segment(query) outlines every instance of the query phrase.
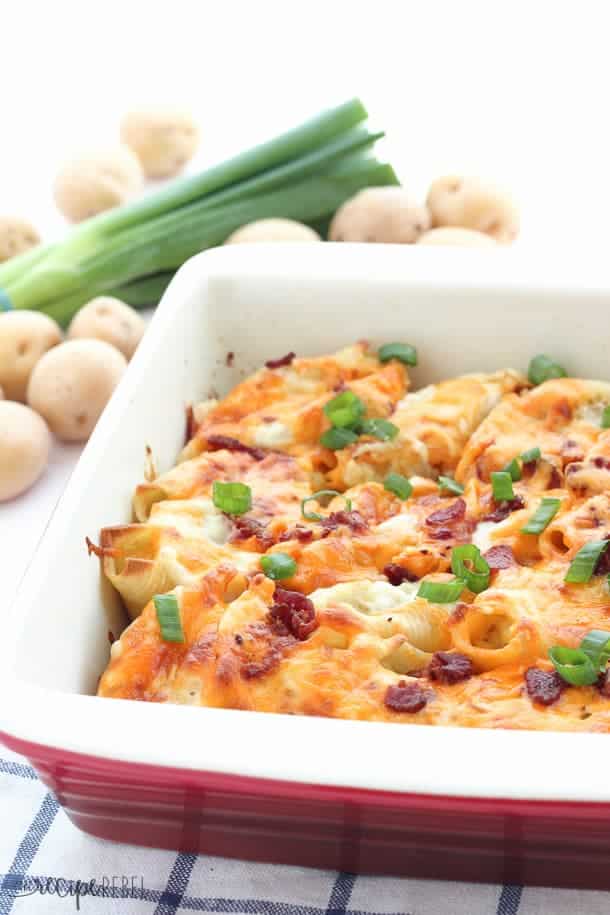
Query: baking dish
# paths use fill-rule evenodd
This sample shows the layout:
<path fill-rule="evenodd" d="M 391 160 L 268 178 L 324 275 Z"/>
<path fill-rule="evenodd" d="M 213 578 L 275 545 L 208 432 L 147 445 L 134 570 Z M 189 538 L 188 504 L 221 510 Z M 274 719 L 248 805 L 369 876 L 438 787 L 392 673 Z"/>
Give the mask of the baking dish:
<path fill-rule="evenodd" d="M 79 462 L 5 622 L 0 734 L 9 747 L 27 755 L 78 827 L 105 838 L 202 852 L 354 870 L 582 886 L 610 886 L 604 859 L 610 848 L 610 781 L 607 777 L 608 736 L 463 729 L 342 721 L 98 699 L 92 695 L 108 654 L 108 630 L 118 634 L 125 620 L 115 595 L 100 582 L 98 563 L 88 557 L 84 539 L 111 521 L 129 518 L 131 490 L 142 477 L 145 446 L 150 445 L 160 471 L 171 466 L 184 440 L 186 403 L 226 389 L 267 359 L 293 349 L 303 355 L 331 351 L 355 339 L 406 339 L 418 345 L 421 364 L 415 372 L 415 386 L 466 371 L 488 371 L 507 365 L 523 370 L 533 352 L 548 351 L 575 374 L 608 379 L 605 320 L 610 284 L 595 265 L 572 272 L 569 265 L 529 261 L 520 252 L 329 245 L 233 246 L 204 253 L 185 265 L 170 286 L 145 338 Z"/>

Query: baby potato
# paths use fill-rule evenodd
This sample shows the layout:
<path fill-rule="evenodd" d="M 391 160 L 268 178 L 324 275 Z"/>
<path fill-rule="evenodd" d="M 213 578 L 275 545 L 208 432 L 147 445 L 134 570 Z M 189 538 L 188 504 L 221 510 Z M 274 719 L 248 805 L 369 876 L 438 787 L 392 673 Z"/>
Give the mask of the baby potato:
<path fill-rule="evenodd" d="M 9 400 L 24 402 L 30 375 L 36 363 L 48 350 L 61 342 L 62 334 L 59 325 L 48 316 L 38 312 L 23 310 L 0 313 L 0 384 Z"/>
<path fill-rule="evenodd" d="M 0 263 L 20 254 L 39 244 L 41 240 L 37 231 L 32 224 L 18 217 L 0 216 Z"/>
<path fill-rule="evenodd" d="M 491 236 L 479 231 L 459 227 L 449 226 L 431 229 L 422 234 L 417 241 L 417 244 L 425 245 L 479 247 L 497 247 L 497 242 Z"/>
<path fill-rule="evenodd" d="M 225 240 L 225 244 L 260 242 L 314 242 L 321 241 L 321 237 L 316 231 L 304 224 L 295 220 L 284 218 L 268 218 L 254 221 L 244 225 L 237 229 Z"/>
<path fill-rule="evenodd" d="M 144 333 L 146 326 L 141 316 L 132 308 L 118 299 L 107 296 L 100 296 L 93 299 L 82 307 L 74 317 L 68 329 L 67 335 L 69 339 L 95 339 L 102 340 L 114 346 L 129 360 L 134 353 Z"/>
<path fill-rule="evenodd" d="M 329 236 L 330 241 L 359 242 L 412 243 L 430 227 L 430 217 L 426 207 L 416 202 L 403 187 L 371 187 L 360 191 L 337 210 L 330 227 Z"/>
<path fill-rule="evenodd" d="M 510 243 L 517 237 L 519 229 L 519 215 L 516 206 L 506 193 L 481 179 L 458 176 L 446 176 L 438 179 L 431 185 L 427 199 L 433 227 L 454 226 L 472 229 L 485 233 L 501 243 Z"/>
<path fill-rule="evenodd" d="M 192 157 L 198 147 L 199 133 L 197 125 L 191 115 L 184 111 L 171 108 L 133 110 L 126 115 L 121 124 L 121 139 L 137 155 L 146 176 L 150 178 L 170 177 L 178 173 Z"/>
<path fill-rule="evenodd" d="M 72 222 L 79 222 L 109 209 L 123 204 L 142 187 L 143 181 L 142 169 L 136 155 L 126 146 L 118 146 L 95 153 L 87 154 L 66 164 L 60 171 L 55 181 L 54 195 L 57 206 L 65 217 Z"/>
<path fill-rule="evenodd" d="M 56 436 L 65 441 L 83 441 L 87 439 L 121 378 L 127 365 L 125 357 L 115 348 L 105 341 L 90 339 L 69 340 L 47 352 L 37 364 L 30 378 L 27 395 L 29 405 L 44 417 Z"/>
<path fill-rule="evenodd" d="M 42 474 L 48 463 L 51 440 L 48 428 L 42 418 L 27 406 L 10 401 L 0 401 L 0 502 L 14 498 L 29 488 Z"/>

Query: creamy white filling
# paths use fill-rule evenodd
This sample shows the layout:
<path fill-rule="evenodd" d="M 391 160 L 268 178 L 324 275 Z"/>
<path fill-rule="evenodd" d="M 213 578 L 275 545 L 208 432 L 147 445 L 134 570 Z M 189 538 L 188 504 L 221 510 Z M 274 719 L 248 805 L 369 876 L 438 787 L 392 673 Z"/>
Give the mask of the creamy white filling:
<path fill-rule="evenodd" d="M 377 532 L 406 536 L 415 532 L 417 528 L 417 517 L 407 513 L 401 513 L 394 516 L 379 524 L 376 529 Z"/>
<path fill-rule="evenodd" d="M 473 533 L 472 538 L 472 543 L 483 553 L 490 549 L 494 542 L 491 537 L 492 532 L 498 527 L 498 524 L 493 522 L 480 522 Z"/>
<path fill-rule="evenodd" d="M 261 424 L 255 431 L 255 444 L 260 447 L 267 448 L 274 448 L 287 445 L 293 443 L 293 438 L 292 433 L 289 427 L 280 421 L 273 421 L 273 422 Z"/>
<path fill-rule="evenodd" d="M 329 588 L 320 589 L 312 593 L 310 597 L 317 609 L 321 609 L 338 604 L 347 604 L 357 611 L 365 613 L 385 613 L 413 600 L 416 595 L 419 586 L 418 582 L 405 582 L 399 586 L 393 586 L 387 582 L 379 581 L 362 580 L 351 582 L 342 583 Z"/>
<path fill-rule="evenodd" d="M 203 531 L 205 536 L 212 542 L 218 545 L 223 545 L 227 543 L 232 531 L 231 521 L 222 514 L 218 513 L 205 516 L 203 522 Z"/>
<path fill-rule="evenodd" d="M 583 404 L 579 407 L 576 413 L 576 419 L 582 421 L 589 423 L 594 426 L 599 427 L 601 426 L 602 415 L 607 403 L 600 400 Z"/>

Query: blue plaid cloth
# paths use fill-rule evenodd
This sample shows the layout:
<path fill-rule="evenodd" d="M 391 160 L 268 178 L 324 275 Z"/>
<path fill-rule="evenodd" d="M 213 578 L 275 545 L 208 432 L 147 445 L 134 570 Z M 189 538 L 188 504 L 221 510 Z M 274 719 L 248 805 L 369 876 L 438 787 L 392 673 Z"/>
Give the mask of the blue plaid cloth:
<path fill-rule="evenodd" d="M 0 748 L 0 915 L 63 915 L 78 911 L 91 915 L 171 915 L 175 913 L 202 912 L 235 915 L 595 915 L 609 915 L 610 893 L 544 889 L 362 876 L 311 869 L 263 864 L 147 849 L 99 840 L 80 832 L 73 825 L 24 759 Z"/>

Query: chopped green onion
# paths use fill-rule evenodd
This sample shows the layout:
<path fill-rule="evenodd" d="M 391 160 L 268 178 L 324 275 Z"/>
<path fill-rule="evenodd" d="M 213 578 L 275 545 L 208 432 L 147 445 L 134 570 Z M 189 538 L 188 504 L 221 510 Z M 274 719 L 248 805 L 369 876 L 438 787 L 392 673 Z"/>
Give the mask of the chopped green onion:
<path fill-rule="evenodd" d="M 384 487 L 387 491 L 391 492 L 399 498 L 406 501 L 411 495 L 413 490 L 413 486 L 408 479 L 400 474 L 391 471 L 386 477 L 384 481 Z"/>
<path fill-rule="evenodd" d="M 293 557 L 287 554 L 280 552 L 276 552 L 261 557 L 260 562 L 261 567 L 265 575 L 272 580 L 280 580 L 292 577 L 296 573 L 297 565 Z"/>
<path fill-rule="evenodd" d="M 364 419 L 359 425 L 357 430 L 360 434 L 369 435 L 384 441 L 392 440 L 398 435 L 399 429 L 396 425 L 385 419 L 381 418 L 372 418 L 370 419 Z"/>
<path fill-rule="evenodd" d="M 604 409 L 602 414 L 601 423 L 601 428 L 610 428 L 610 405 L 607 405 Z"/>
<path fill-rule="evenodd" d="M 338 490 L 321 490 L 305 498 L 301 502 L 301 512 L 304 519 L 312 521 L 319 521 L 323 520 L 324 516 L 318 513 L 312 512 L 307 512 L 305 509 L 306 504 L 311 501 L 319 501 L 325 498 L 329 499 L 342 495 Z M 351 511 L 352 507 L 352 503 L 349 498 L 345 497 L 345 511 Z"/>
<path fill-rule="evenodd" d="M 349 429 L 332 427 L 324 432 L 320 438 L 320 444 L 333 451 L 340 450 L 357 441 L 358 435 Z"/>
<path fill-rule="evenodd" d="M 416 596 L 421 597 L 433 603 L 451 603 L 457 600 L 461 594 L 466 584 L 464 580 L 460 579 L 455 579 L 452 581 L 444 582 L 422 581 L 419 588 Z"/>
<path fill-rule="evenodd" d="M 553 646 L 549 651 L 549 656 L 555 668 L 562 678 L 571 685 L 577 686 L 592 685 L 597 679 L 599 673 L 590 658 L 583 650 L 570 648 L 562 646 Z"/>
<path fill-rule="evenodd" d="M 510 475 L 513 482 L 516 482 L 520 480 L 522 475 L 521 468 L 520 464 L 517 458 L 513 458 L 504 468 L 504 471 Z"/>
<path fill-rule="evenodd" d="M 608 546 L 608 540 L 601 541 L 592 541 L 587 543 L 577 552 L 572 561 L 564 580 L 569 583 L 583 583 L 588 582 L 594 573 L 598 561 Z"/>
<path fill-rule="evenodd" d="M 172 594 L 166 594 L 164 595 L 154 595 L 153 600 L 163 640 L 168 642 L 185 643 L 185 638 L 181 622 L 180 611 L 176 595 Z"/>
<path fill-rule="evenodd" d="M 580 650 L 584 651 L 590 658 L 596 669 L 601 672 L 605 669 L 610 659 L 610 632 L 602 630 L 591 630 L 587 634 L 581 641 L 580 646 Z"/>
<path fill-rule="evenodd" d="M 448 492 L 455 495 L 462 495 L 464 491 L 464 487 L 452 478 L 447 476 L 440 475 L 438 478 L 438 485 L 440 490 Z"/>
<path fill-rule="evenodd" d="M 528 378 L 531 383 L 538 386 L 549 379 L 567 377 L 567 372 L 563 367 L 553 361 L 551 358 L 544 354 L 539 354 L 533 358 L 530 362 L 528 370 Z"/>
<path fill-rule="evenodd" d="M 345 390 L 328 401 L 324 406 L 323 411 L 330 421 L 333 427 L 347 428 L 351 428 L 355 426 L 359 423 L 365 412 L 365 405 L 361 399 L 350 390 Z"/>
<path fill-rule="evenodd" d="M 520 457 L 522 464 L 528 464 L 533 463 L 537 461 L 541 458 L 541 451 L 539 447 L 535 447 L 522 453 Z"/>
<path fill-rule="evenodd" d="M 240 482 L 226 482 L 214 481 L 213 486 L 213 502 L 216 507 L 226 514 L 237 515 L 241 515 L 249 511 L 252 505 L 252 496 L 250 487 Z"/>
<path fill-rule="evenodd" d="M 396 359 L 410 366 L 417 366 L 417 352 L 416 348 L 409 344 L 396 342 L 385 344 L 379 348 L 378 355 L 379 360 L 383 363 L 390 361 L 392 359 Z"/>
<path fill-rule="evenodd" d="M 468 588 L 475 593 L 480 593 L 490 586 L 490 568 L 487 562 L 481 554 L 479 549 L 473 544 L 463 544 L 453 548 L 451 559 L 451 568 L 457 579 L 464 580 Z M 467 562 L 471 563 L 472 567 L 466 566 Z"/>
<path fill-rule="evenodd" d="M 559 509 L 561 504 L 561 500 L 557 498 L 544 497 L 535 512 L 526 524 L 521 530 L 521 533 L 538 535 L 543 532 L 554 517 Z"/>
<path fill-rule="evenodd" d="M 514 499 L 514 494 L 511 475 L 505 471 L 491 472 L 492 489 L 495 502 L 510 501 Z"/>

